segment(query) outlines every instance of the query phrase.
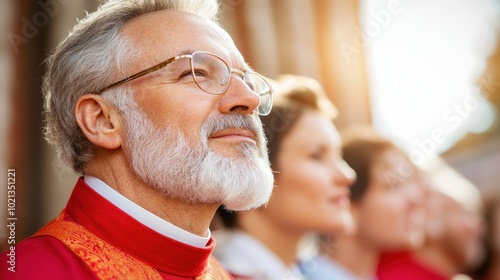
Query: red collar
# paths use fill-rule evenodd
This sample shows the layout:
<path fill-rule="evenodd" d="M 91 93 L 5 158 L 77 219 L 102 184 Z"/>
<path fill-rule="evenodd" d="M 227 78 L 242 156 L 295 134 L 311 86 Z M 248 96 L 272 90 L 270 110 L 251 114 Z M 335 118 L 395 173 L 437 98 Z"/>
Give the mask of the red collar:
<path fill-rule="evenodd" d="M 93 190 L 80 177 L 73 191 L 66 208 L 66 212 L 74 221 L 83 226 L 97 236 L 121 250 L 142 261 L 160 271 L 167 273 L 185 277 L 195 277 L 200 275 L 207 265 L 210 255 L 215 247 L 215 242 L 212 237 L 205 248 L 198 248 L 182 243 L 162 235 L 142 224 L 112 204 Z"/>

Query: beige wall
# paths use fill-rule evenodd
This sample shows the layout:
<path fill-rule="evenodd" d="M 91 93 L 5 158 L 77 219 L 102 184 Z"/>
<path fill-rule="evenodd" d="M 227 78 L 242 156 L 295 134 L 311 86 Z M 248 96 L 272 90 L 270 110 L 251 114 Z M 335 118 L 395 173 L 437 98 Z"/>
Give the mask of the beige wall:
<path fill-rule="evenodd" d="M 326 1 L 316 0 L 312 1 L 298 0 L 255 0 L 251 1 L 235 0 L 222 0 L 221 23 L 233 37 L 236 44 L 246 59 L 254 69 L 271 78 L 275 78 L 280 74 L 291 74 L 308 76 L 319 80 L 325 88 L 330 98 L 339 109 L 340 114 L 336 122 L 339 127 L 355 123 L 367 124 L 371 122 L 365 61 L 365 57 L 362 52 L 347 58 L 340 47 L 342 42 L 351 42 L 359 30 L 359 1 L 348 1 L 340 0 Z"/>

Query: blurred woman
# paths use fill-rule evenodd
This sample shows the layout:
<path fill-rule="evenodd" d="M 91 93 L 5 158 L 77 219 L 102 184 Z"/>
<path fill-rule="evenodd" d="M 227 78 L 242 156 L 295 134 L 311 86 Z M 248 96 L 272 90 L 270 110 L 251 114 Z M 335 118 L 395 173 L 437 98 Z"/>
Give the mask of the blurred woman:
<path fill-rule="evenodd" d="M 357 178 L 350 190 L 351 196 L 351 211 L 357 231 L 349 235 L 333 235 L 325 236 L 321 245 L 321 255 L 303 264 L 302 269 L 308 279 L 336 279 L 340 280 L 353 279 L 375 279 L 375 273 L 380 254 L 385 251 L 411 248 L 422 243 L 423 235 L 423 212 L 421 206 L 422 188 L 425 184 L 421 173 L 409 160 L 406 154 L 389 141 L 378 136 L 370 130 L 357 129 L 350 132 L 344 139 L 343 155 L 345 160 L 357 172 Z"/>
<path fill-rule="evenodd" d="M 326 96 L 322 88 L 316 81 L 309 78 L 293 76 L 286 76 L 277 81 L 275 102 L 271 113 L 262 119 L 268 142 L 270 160 L 275 174 L 275 188 L 267 206 L 254 211 L 236 214 L 219 211 L 220 217 L 228 230 L 214 233 L 217 241 L 215 256 L 219 258 L 223 266 L 237 278 L 278 280 L 283 279 L 303 279 L 297 267 L 297 253 L 300 242 L 308 232 L 341 232 L 347 229 L 352 221 L 348 211 L 349 199 L 348 188 L 355 175 L 342 158 L 340 137 L 332 121 L 336 113 L 335 109 Z"/>
<path fill-rule="evenodd" d="M 476 187 L 439 158 L 435 158 L 428 167 L 431 188 L 426 194 L 426 199 L 424 204 L 427 215 L 426 224 L 426 236 L 425 243 L 418 250 L 385 254 L 379 263 L 377 275 L 380 280 L 417 280 L 421 279 L 432 280 L 463 279 L 472 279 L 463 273 L 470 269 L 475 268 L 482 260 L 484 256 L 484 248 L 482 243 L 484 235 L 484 224 L 481 216 L 482 204 L 480 193 Z"/>

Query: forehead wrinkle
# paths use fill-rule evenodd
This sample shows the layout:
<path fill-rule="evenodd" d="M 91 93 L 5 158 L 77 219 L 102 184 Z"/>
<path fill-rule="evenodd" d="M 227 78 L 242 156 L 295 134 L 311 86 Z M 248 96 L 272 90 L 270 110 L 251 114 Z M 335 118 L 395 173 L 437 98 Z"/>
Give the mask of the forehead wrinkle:
<path fill-rule="evenodd" d="M 171 57 L 180 54 L 181 51 L 175 53 L 176 43 L 181 36 L 189 37 L 187 30 L 200 28 L 200 18 L 205 25 L 212 27 L 210 24 L 207 25 L 208 20 L 187 12 L 170 10 L 163 10 L 150 13 L 139 16 L 128 21 L 124 24 L 120 31 L 121 35 L 128 38 L 138 50 L 144 53 L 148 57 L 154 57 L 156 64 Z M 189 50 L 183 49 L 182 54 L 187 54 Z M 209 33 L 211 28 L 206 28 L 204 33 Z M 200 38 L 199 34 L 195 34 L 197 39 L 201 40 L 204 38 Z M 164 53 L 167 49 L 167 54 Z M 170 51 L 173 53 L 168 53 Z"/>
<path fill-rule="evenodd" d="M 206 51 L 221 57 L 228 63 L 231 68 L 235 68 L 245 72 L 252 71 L 251 67 L 246 63 L 236 47 L 229 34 L 213 21 L 186 12 L 178 11 L 160 11 L 143 15 L 126 22 L 121 32 L 125 36 L 130 37 L 131 41 L 141 54 L 141 59 L 132 65 L 133 71 L 140 71 L 146 68 L 150 67 L 177 55 L 190 54 L 196 51 Z"/>

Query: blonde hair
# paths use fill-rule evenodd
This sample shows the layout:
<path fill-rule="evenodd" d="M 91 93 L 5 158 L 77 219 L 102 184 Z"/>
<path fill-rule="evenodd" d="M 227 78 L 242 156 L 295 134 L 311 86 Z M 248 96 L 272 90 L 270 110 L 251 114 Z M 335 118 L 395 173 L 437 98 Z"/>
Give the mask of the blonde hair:
<path fill-rule="evenodd" d="M 335 107 L 328 98 L 324 89 L 317 80 L 307 77 L 287 74 L 281 76 L 273 83 L 273 87 L 276 93 L 275 96 L 274 106 L 278 107 L 285 106 L 289 106 L 295 103 L 321 113 L 332 119 L 336 117 L 338 113 Z"/>

